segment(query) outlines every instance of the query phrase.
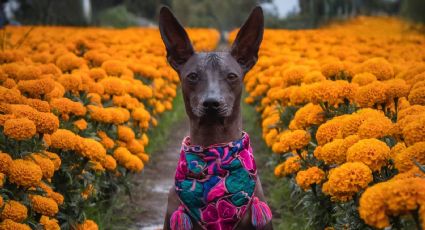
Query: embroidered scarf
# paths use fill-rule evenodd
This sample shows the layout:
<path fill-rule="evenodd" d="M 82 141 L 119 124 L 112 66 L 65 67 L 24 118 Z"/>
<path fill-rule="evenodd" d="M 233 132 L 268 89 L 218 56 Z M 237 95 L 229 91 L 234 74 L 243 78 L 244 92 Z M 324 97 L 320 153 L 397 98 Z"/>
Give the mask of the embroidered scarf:
<path fill-rule="evenodd" d="M 176 192 L 180 198 L 181 205 L 178 211 L 184 211 L 190 214 L 198 223 L 203 229 L 233 229 L 243 217 L 251 203 L 256 185 L 257 177 L 257 171 L 248 134 L 244 132 L 241 139 L 225 144 L 218 144 L 206 147 L 191 145 L 189 137 L 186 137 L 183 141 L 178 164 L 175 176 L 175 182 Z M 180 222 L 189 222 L 190 225 L 190 220 L 184 220 Z"/>

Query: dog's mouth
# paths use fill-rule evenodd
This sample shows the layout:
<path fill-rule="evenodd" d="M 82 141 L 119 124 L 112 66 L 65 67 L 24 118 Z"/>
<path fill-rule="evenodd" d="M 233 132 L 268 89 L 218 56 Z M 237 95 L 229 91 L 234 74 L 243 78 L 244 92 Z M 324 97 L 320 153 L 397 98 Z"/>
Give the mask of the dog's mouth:
<path fill-rule="evenodd" d="M 214 120 L 219 119 L 217 120 L 223 119 L 229 116 L 230 114 L 230 109 L 226 106 L 221 106 L 215 109 L 202 107 L 198 107 L 194 109 L 192 109 L 193 113 L 198 117 L 202 119 L 209 119 Z"/>

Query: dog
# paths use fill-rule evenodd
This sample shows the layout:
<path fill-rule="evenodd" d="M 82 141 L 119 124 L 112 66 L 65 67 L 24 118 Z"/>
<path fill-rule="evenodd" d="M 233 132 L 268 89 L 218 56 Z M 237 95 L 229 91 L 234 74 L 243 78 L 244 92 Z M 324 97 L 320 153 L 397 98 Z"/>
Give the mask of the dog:
<path fill-rule="evenodd" d="M 262 41 L 264 29 L 264 17 L 261 7 L 255 8 L 239 31 L 230 51 L 224 52 L 195 52 L 184 28 L 178 21 L 169 8 L 161 7 L 159 18 L 159 30 L 167 52 L 167 61 L 178 74 L 180 79 L 186 112 L 189 119 L 189 136 L 183 140 L 180 157 L 176 171 L 175 184 L 170 190 L 164 224 L 164 229 L 178 230 L 201 229 L 272 229 L 271 212 L 265 201 L 260 179 L 258 178 L 248 134 L 243 132 L 240 101 L 242 92 L 244 75 L 257 63 L 259 47 Z"/>

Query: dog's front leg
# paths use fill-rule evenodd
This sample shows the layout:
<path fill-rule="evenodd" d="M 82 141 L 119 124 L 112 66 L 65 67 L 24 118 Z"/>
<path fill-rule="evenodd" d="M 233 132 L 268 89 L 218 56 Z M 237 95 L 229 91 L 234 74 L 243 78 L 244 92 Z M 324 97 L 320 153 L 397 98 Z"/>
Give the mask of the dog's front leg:
<path fill-rule="evenodd" d="M 175 187 L 173 186 L 170 190 L 169 192 L 168 199 L 167 207 L 165 217 L 163 230 L 169 230 L 170 228 L 170 219 L 174 211 L 178 209 L 179 205 L 179 200 L 176 195 L 175 191 Z"/>

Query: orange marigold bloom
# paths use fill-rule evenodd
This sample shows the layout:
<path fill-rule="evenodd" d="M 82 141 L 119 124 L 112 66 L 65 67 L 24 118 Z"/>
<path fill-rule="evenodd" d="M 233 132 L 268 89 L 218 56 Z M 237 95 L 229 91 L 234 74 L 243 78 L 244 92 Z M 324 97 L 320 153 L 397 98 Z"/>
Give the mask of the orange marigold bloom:
<path fill-rule="evenodd" d="M 17 119 L 13 119 L 7 120 L 4 124 L 4 134 L 7 136 L 16 140 L 24 140 L 32 138 L 36 133 L 36 127 L 33 121 L 30 120 L 26 118 L 15 118 Z"/>
<path fill-rule="evenodd" d="M 324 180 L 325 176 L 325 175 L 324 171 L 317 167 L 312 167 L 305 170 L 299 171 L 296 176 L 296 182 L 304 191 L 311 189 L 312 184 L 319 184 Z"/>
<path fill-rule="evenodd" d="M 363 189 L 365 189 L 368 185 L 373 179 L 372 172 L 369 167 L 364 164 L 360 162 L 348 162 L 330 171 L 328 177 L 328 181 L 323 184 L 323 191 L 331 196 L 331 199 L 344 202 L 352 199 L 352 196 Z"/>
<path fill-rule="evenodd" d="M 98 226 L 97 225 L 94 221 L 90 220 L 85 220 L 81 225 L 80 223 L 77 227 L 77 230 L 98 230 Z"/>
<path fill-rule="evenodd" d="M 38 153 L 35 153 L 30 155 L 29 160 L 31 160 L 33 161 L 40 166 L 41 169 L 43 174 L 43 177 L 47 179 L 51 178 L 53 175 L 55 170 L 55 166 L 52 160 L 51 161 L 48 157 Z"/>
<path fill-rule="evenodd" d="M 79 145 L 81 144 L 82 140 L 82 138 L 75 134 L 71 131 L 64 129 L 58 129 L 56 132 L 51 135 L 51 143 L 50 147 L 58 149 L 67 150 L 76 150 Z"/>
<path fill-rule="evenodd" d="M 96 81 L 100 80 L 107 77 L 106 71 L 104 69 L 100 68 L 93 68 L 89 70 L 89 74 L 90 78 L 91 78 Z"/>
<path fill-rule="evenodd" d="M 83 104 L 79 102 L 75 102 L 67 98 L 59 98 L 51 100 L 50 105 L 52 110 L 56 110 L 62 114 L 72 114 L 78 116 L 84 116 L 86 113 L 86 109 Z"/>
<path fill-rule="evenodd" d="M 63 97 L 65 93 L 65 89 L 60 83 L 56 82 L 55 81 L 55 86 L 53 90 L 45 95 L 45 98 L 48 100 L 50 100 L 54 98 L 61 98 Z"/>
<path fill-rule="evenodd" d="M 303 148 L 309 144 L 311 138 L 309 133 L 304 130 L 294 130 L 296 131 L 291 131 L 285 132 L 280 135 L 280 139 L 279 141 L 282 146 L 283 146 L 281 150 L 284 152 L 286 152 L 294 150 L 298 150 Z"/>
<path fill-rule="evenodd" d="M 58 58 L 56 62 L 56 66 L 60 68 L 63 72 L 70 72 L 75 69 L 77 69 L 84 65 L 84 59 L 82 58 L 77 57 L 75 54 L 71 53 L 66 53 Z"/>
<path fill-rule="evenodd" d="M 118 162 L 118 163 L 122 165 L 126 168 L 132 171 L 139 172 L 143 169 L 143 162 L 136 156 L 132 154 L 124 147 L 118 147 L 114 152 L 114 157 Z"/>
<path fill-rule="evenodd" d="M 40 79 L 34 80 L 19 81 L 18 84 L 18 88 L 22 93 L 26 93 L 30 96 L 33 97 L 38 98 L 42 95 L 44 95 L 50 93 L 55 87 L 55 82 L 51 77 L 47 76 Z"/>
<path fill-rule="evenodd" d="M 387 162 L 390 158 L 390 148 L 383 142 L 376 139 L 364 139 L 359 141 L 350 147 L 347 151 L 347 161 L 356 162 L 361 162 L 368 166 L 374 171 L 380 171 L 381 167 L 387 164 Z"/>
<path fill-rule="evenodd" d="M 338 61 L 331 61 L 326 63 L 321 67 L 321 71 L 325 77 L 326 76 L 328 78 L 334 78 L 338 77 L 338 75 L 344 72 L 344 66 L 342 62 Z"/>
<path fill-rule="evenodd" d="M 414 167 L 415 165 L 414 161 L 415 161 L 421 164 L 425 164 L 425 142 L 418 142 L 414 144 L 403 150 L 396 155 L 394 159 L 395 167 L 401 172 L 405 172 Z"/>
<path fill-rule="evenodd" d="M 134 154 L 141 153 L 139 152 L 144 152 L 144 147 L 138 140 L 134 139 L 133 139 L 127 143 L 126 146 L 129 151 Z"/>
<path fill-rule="evenodd" d="M 28 105 L 40 112 L 50 112 L 50 106 L 48 102 L 47 101 L 43 101 L 38 99 L 26 99 L 22 102 L 24 102 L 24 104 Z"/>
<path fill-rule="evenodd" d="M 120 61 L 116 60 L 108 60 L 104 62 L 103 61 L 101 68 L 104 69 L 109 76 L 119 76 L 123 73 L 126 68 L 125 64 Z"/>
<path fill-rule="evenodd" d="M 19 90 L 15 89 L 8 89 L 4 87 L 0 86 L 0 102 L 8 103 L 13 104 L 21 103 L 22 101 L 22 96 Z"/>
<path fill-rule="evenodd" d="M 354 75 L 353 80 L 352 78 L 352 83 L 355 83 L 359 85 L 359 86 L 363 86 L 371 83 L 378 80 L 377 79 L 376 76 L 371 73 L 365 72 L 363 73 L 362 73 Z"/>
<path fill-rule="evenodd" d="M 115 170 L 117 165 L 116 161 L 112 156 L 108 155 L 106 155 L 104 160 L 101 163 L 104 168 L 111 171 Z"/>
<path fill-rule="evenodd" d="M 385 117 L 373 117 L 366 120 L 362 123 L 358 129 L 358 135 L 362 138 L 382 138 L 382 137 L 391 135 L 391 131 L 393 128 L 393 124 L 391 120 L 389 118 Z"/>
<path fill-rule="evenodd" d="M 392 180 L 380 183 L 370 187 L 363 193 L 360 199 L 359 212 L 361 218 L 369 225 L 379 228 L 384 228 L 390 225 L 389 216 L 398 216 L 421 208 L 420 215 L 425 204 L 425 179 L 421 178 L 405 178 L 407 179 Z"/>
<path fill-rule="evenodd" d="M 292 156 L 288 158 L 287 158 L 285 162 L 281 163 L 275 167 L 274 173 L 276 177 L 285 176 L 298 172 L 300 170 L 301 166 L 300 160 L 299 156 Z"/>
<path fill-rule="evenodd" d="M 303 79 L 302 82 L 306 84 L 309 84 L 317 82 L 325 81 L 326 79 L 326 77 L 319 71 L 311 71 L 306 74 Z"/>
<path fill-rule="evenodd" d="M 78 150 L 83 156 L 95 161 L 102 161 L 106 155 L 106 151 L 102 144 L 93 139 L 87 138 L 83 138 L 82 141 L 80 145 L 78 145 Z"/>
<path fill-rule="evenodd" d="M 123 95 L 127 93 L 128 89 L 127 89 L 125 81 L 119 78 L 115 77 L 109 77 L 102 79 L 99 83 L 103 85 L 104 89 L 104 91 L 106 94 L 115 95 Z"/>
<path fill-rule="evenodd" d="M 58 220 L 53 218 L 48 217 L 43 215 L 40 219 L 39 223 L 43 226 L 44 230 L 60 230 L 60 227 L 58 223 Z"/>
<path fill-rule="evenodd" d="M 361 64 L 361 70 L 364 72 L 368 72 L 374 74 L 377 78 L 377 79 L 381 81 L 390 79 L 394 77 L 394 70 L 392 66 L 388 61 L 383 58 L 372 58 L 367 60 Z"/>
<path fill-rule="evenodd" d="M 58 80 L 58 81 L 63 87 L 66 91 L 70 91 L 74 93 L 83 90 L 83 84 L 81 76 L 78 74 L 63 74 Z"/>
<path fill-rule="evenodd" d="M 3 173 L 8 174 L 10 166 L 13 162 L 13 161 L 10 155 L 9 154 L 0 152 L 0 165 L 3 167 L 0 167 L 0 172 Z"/>
<path fill-rule="evenodd" d="M 360 87 L 357 91 L 354 99 L 357 104 L 362 107 L 371 107 L 375 105 L 376 104 L 384 103 L 386 100 L 386 87 L 384 83 L 376 81 L 367 85 Z"/>
<path fill-rule="evenodd" d="M 328 121 L 320 126 L 319 127 L 316 133 L 316 139 L 319 145 L 323 145 L 337 138 L 339 131 L 346 116 L 342 116 L 340 117 L 336 117 L 333 119 Z"/>
<path fill-rule="evenodd" d="M 43 174 L 42 170 L 41 170 L 40 166 L 39 166 L 31 161 L 19 159 L 15 160 L 13 160 L 13 161 L 9 168 L 9 174 L 8 174 L 10 182 L 14 183 L 21 186 L 26 187 L 36 186 L 42 178 Z"/>
<path fill-rule="evenodd" d="M 88 125 L 88 124 L 84 119 L 80 119 L 78 120 L 73 123 L 75 127 L 76 127 L 80 130 L 83 130 L 87 129 Z"/>
<path fill-rule="evenodd" d="M 125 142 L 129 142 L 134 139 L 135 139 L 135 134 L 132 129 L 126 126 L 121 125 L 119 126 L 118 127 L 118 138 L 123 141 Z"/>
<path fill-rule="evenodd" d="M 24 221 L 27 217 L 27 213 L 28 211 L 26 206 L 17 201 L 13 200 L 10 200 L 6 202 L 0 215 L 0 218 L 3 219 L 10 219 L 16 222 L 20 222 Z"/>
<path fill-rule="evenodd" d="M 407 97 L 409 94 L 410 86 L 406 84 L 406 83 L 404 80 L 400 79 L 392 79 L 390 80 L 384 81 L 386 92 L 386 96 L 387 100 L 392 100 L 395 98 Z"/>
<path fill-rule="evenodd" d="M 6 219 L 0 223 L 0 229 L 3 230 L 31 230 L 31 229 L 28 225 L 24 224 L 18 223 L 10 219 Z"/>
<path fill-rule="evenodd" d="M 40 68 L 39 68 L 35 66 L 21 66 L 21 67 L 17 73 L 15 81 L 16 80 L 31 80 L 38 79 L 42 73 Z"/>
<path fill-rule="evenodd" d="M 340 151 L 340 149 L 343 143 L 343 139 L 334 139 L 333 141 L 325 144 L 326 145 L 316 147 L 315 152 L 314 150 L 314 155 L 317 159 L 322 160 L 328 165 L 337 164 L 341 164 L 345 162 L 346 160 L 346 152 Z"/>
<path fill-rule="evenodd" d="M 145 163 L 149 162 L 149 155 L 145 153 L 138 153 L 136 154 L 138 158 L 139 156 L 139 160 L 140 159 Z"/>
<path fill-rule="evenodd" d="M 5 179 L 5 174 L 0 172 L 0 188 L 3 188 L 3 186 Z M 0 200 L 0 209 L 2 206 L 2 201 L 4 200 Z"/>
<path fill-rule="evenodd" d="M 406 145 L 411 145 L 417 142 L 425 141 L 425 113 L 419 117 L 418 118 L 418 119 L 411 122 L 407 124 L 406 125 L 402 130 L 402 131 Z"/>
<path fill-rule="evenodd" d="M 425 106 L 419 105 L 411 105 L 413 106 L 408 106 L 408 107 L 399 111 L 397 119 L 399 121 L 406 117 L 410 115 L 416 115 L 420 114 L 425 113 Z"/>
<path fill-rule="evenodd" d="M 98 135 L 101 139 L 100 141 L 104 147 L 108 149 L 112 149 L 115 145 L 114 141 L 110 138 L 107 135 L 104 131 L 100 131 L 99 130 Z"/>
<path fill-rule="evenodd" d="M 38 195 L 31 195 L 30 197 L 30 201 L 32 209 L 36 212 L 43 215 L 52 217 L 54 216 L 58 213 L 59 209 L 57 204 L 53 199 L 46 197 L 45 197 Z"/>
<path fill-rule="evenodd" d="M 409 102 L 413 105 L 414 104 L 425 105 L 425 87 L 419 87 L 421 88 L 416 88 L 410 91 L 408 98 Z"/>

